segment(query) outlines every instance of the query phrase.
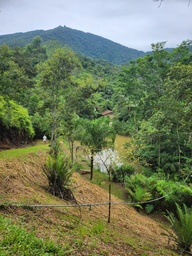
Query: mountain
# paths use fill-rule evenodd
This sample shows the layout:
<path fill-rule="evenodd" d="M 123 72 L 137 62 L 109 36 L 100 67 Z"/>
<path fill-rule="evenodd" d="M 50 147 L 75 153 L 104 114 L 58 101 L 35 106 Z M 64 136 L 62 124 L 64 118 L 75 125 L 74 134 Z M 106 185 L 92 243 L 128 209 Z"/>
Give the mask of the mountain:
<path fill-rule="evenodd" d="M 45 44 L 52 40 L 58 41 L 60 45 L 69 47 L 75 52 L 85 56 L 98 59 L 102 59 L 118 65 L 124 64 L 139 57 L 146 55 L 146 53 L 135 49 L 129 48 L 120 44 L 99 36 L 74 29 L 69 28 L 65 26 L 60 26 L 53 29 L 47 30 L 38 30 L 22 33 L 17 33 L 6 35 L 0 35 L 0 45 L 5 44 L 12 46 L 24 46 L 29 43 L 30 43 L 33 38 L 37 36 L 40 36 Z"/>

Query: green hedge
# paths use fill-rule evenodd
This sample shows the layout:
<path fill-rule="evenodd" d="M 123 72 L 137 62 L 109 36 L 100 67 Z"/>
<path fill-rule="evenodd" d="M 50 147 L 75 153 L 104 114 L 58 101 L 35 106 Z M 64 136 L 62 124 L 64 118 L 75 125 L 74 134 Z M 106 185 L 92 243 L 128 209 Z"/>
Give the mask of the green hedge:
<path fill-rule="evenodd" d="M 1 142 L 6 141 L 16 144 L 27 141 L 34 136 L 34 131 L 27 109 L 17 104 L 17 103 L 13 101 L 0 96 L 0 126 L 1 130 L 0 139 Z"/>
<path fill-rule="evenodd" d="M 156 212 L 165 212 L 169 211 L 174 212 L 176 211 L 175 205 L 177 204 L 181 206 L 184 204 L 189 207 L 191 206 L 192 198 L 192 187 L 183 182 L 176 182 L 172 180 L 158 179 L 155 175 L 151 177 L 147 177 L 141 174 L 136 174 L 129 177 L 127 175 L 125 178 L 125 187 L 127 191 L 128 195 L 128 200 L 131 202 L 136 202 L 135 206 L 144 209 L 147 213 Z M 144 203 L 139 203 L 140 202 L 146 202 Z"/>

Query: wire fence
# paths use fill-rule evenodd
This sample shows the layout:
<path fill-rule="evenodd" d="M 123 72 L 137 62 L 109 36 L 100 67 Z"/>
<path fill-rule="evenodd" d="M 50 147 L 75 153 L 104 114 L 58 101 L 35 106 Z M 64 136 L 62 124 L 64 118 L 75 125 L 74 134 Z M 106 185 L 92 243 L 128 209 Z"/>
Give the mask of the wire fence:
<path fill-rule="evenodd" d="M 27 207 L 42 208 L 46 208 L 63 207 L 91 207 L 105 205 L 110 205 L 108 204 L 115 205 L 131 205 L 146 204 L 161 200 L 169 195 L 167 194 L 163 196 L 155 199 L 145 201 L 137 202 L 112 202 L 112 201 L 97 203 L 87 203 L 83 204 L 76 202 L 78 203 L 68 204 L 29 204 L 11 203 L 0 203 L 0 207 Z"/>

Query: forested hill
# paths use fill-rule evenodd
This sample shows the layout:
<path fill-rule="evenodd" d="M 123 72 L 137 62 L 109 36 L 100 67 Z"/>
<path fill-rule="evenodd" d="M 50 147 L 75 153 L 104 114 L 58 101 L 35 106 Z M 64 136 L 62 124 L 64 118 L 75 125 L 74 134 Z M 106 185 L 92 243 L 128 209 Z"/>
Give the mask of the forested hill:
<path fill-rule="evenodd" d="M 116 43 L 112 41 L 96 35 L 90 33 L 86 33 L 78 30 L 69 28 L 65 26 L 60 26 L 54 29 L 46 30 L 38 30 L 22 33 L 18 33 L 7 35 L 0 35 L 0 45 L 4 44 L 4 43 L 10 46 L 24 46 L 29 43 L 34 37 L 39 36 L 42 38 L 44 43 L 48 43 L 52 40 L 58 41 L 61 46 L 65 45 L 69 47 L 77 53 L 86 56 L 94 58 L 106 60 L 112 63 L 117 64 L 122 64 L 126 63 L 131 60 L 134 60 L 146 54 L 145 52 L 123 46 L 123 45 Z"/>

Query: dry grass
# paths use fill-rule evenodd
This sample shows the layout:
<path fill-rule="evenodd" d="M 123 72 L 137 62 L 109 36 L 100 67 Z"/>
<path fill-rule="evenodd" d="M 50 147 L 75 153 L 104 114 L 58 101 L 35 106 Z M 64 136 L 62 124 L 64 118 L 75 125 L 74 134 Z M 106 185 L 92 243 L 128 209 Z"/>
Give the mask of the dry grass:
<path fill-rule="evenodd" d="M 29 230 L 35 230 L 37 236 L 45 239 L 48 237 L 54 240 L 56 244 L 61 244 L 67 249 L 72 249 L 72 252 L 66 255 L 105 255 L 109 256 L 128 255 L 178 255 L 169 249 L 167 243 L 167 238 L 161 235 L 163 231 L 158 223 L 153 219 L 139 213 L 131 207 L 124 205 L 112 205 L 111 223 L 107 225 L 108 213 L 108 208 L 105 204 L 101 206 L 89 207 L 76 208 L 71 207 L 45 208 L 1 207 L 1 213 L 12 219 Z M 28 155 L 28 158 L 23 160 L 13 159 L 11 161 L 3 160 L 0 161 L 0 203 L 16 203 L 39 204 L 68 204 L 70 203 L 54 197 L 48 193 L 47 189 L 48 185 L 46 178 L 42 171 L 42 167 L 46 157 L 46 152 L 39 152 L 38 155 L 34 153 Z M 79 204 L 106 202 L 108 201 L 108 193 L 103 189 L 85 179 L 79 173 L 74 173 L 72 188 L 75 197 Z M 121 200 L 113 196 L 112 202 L 121 202 Z"/>

